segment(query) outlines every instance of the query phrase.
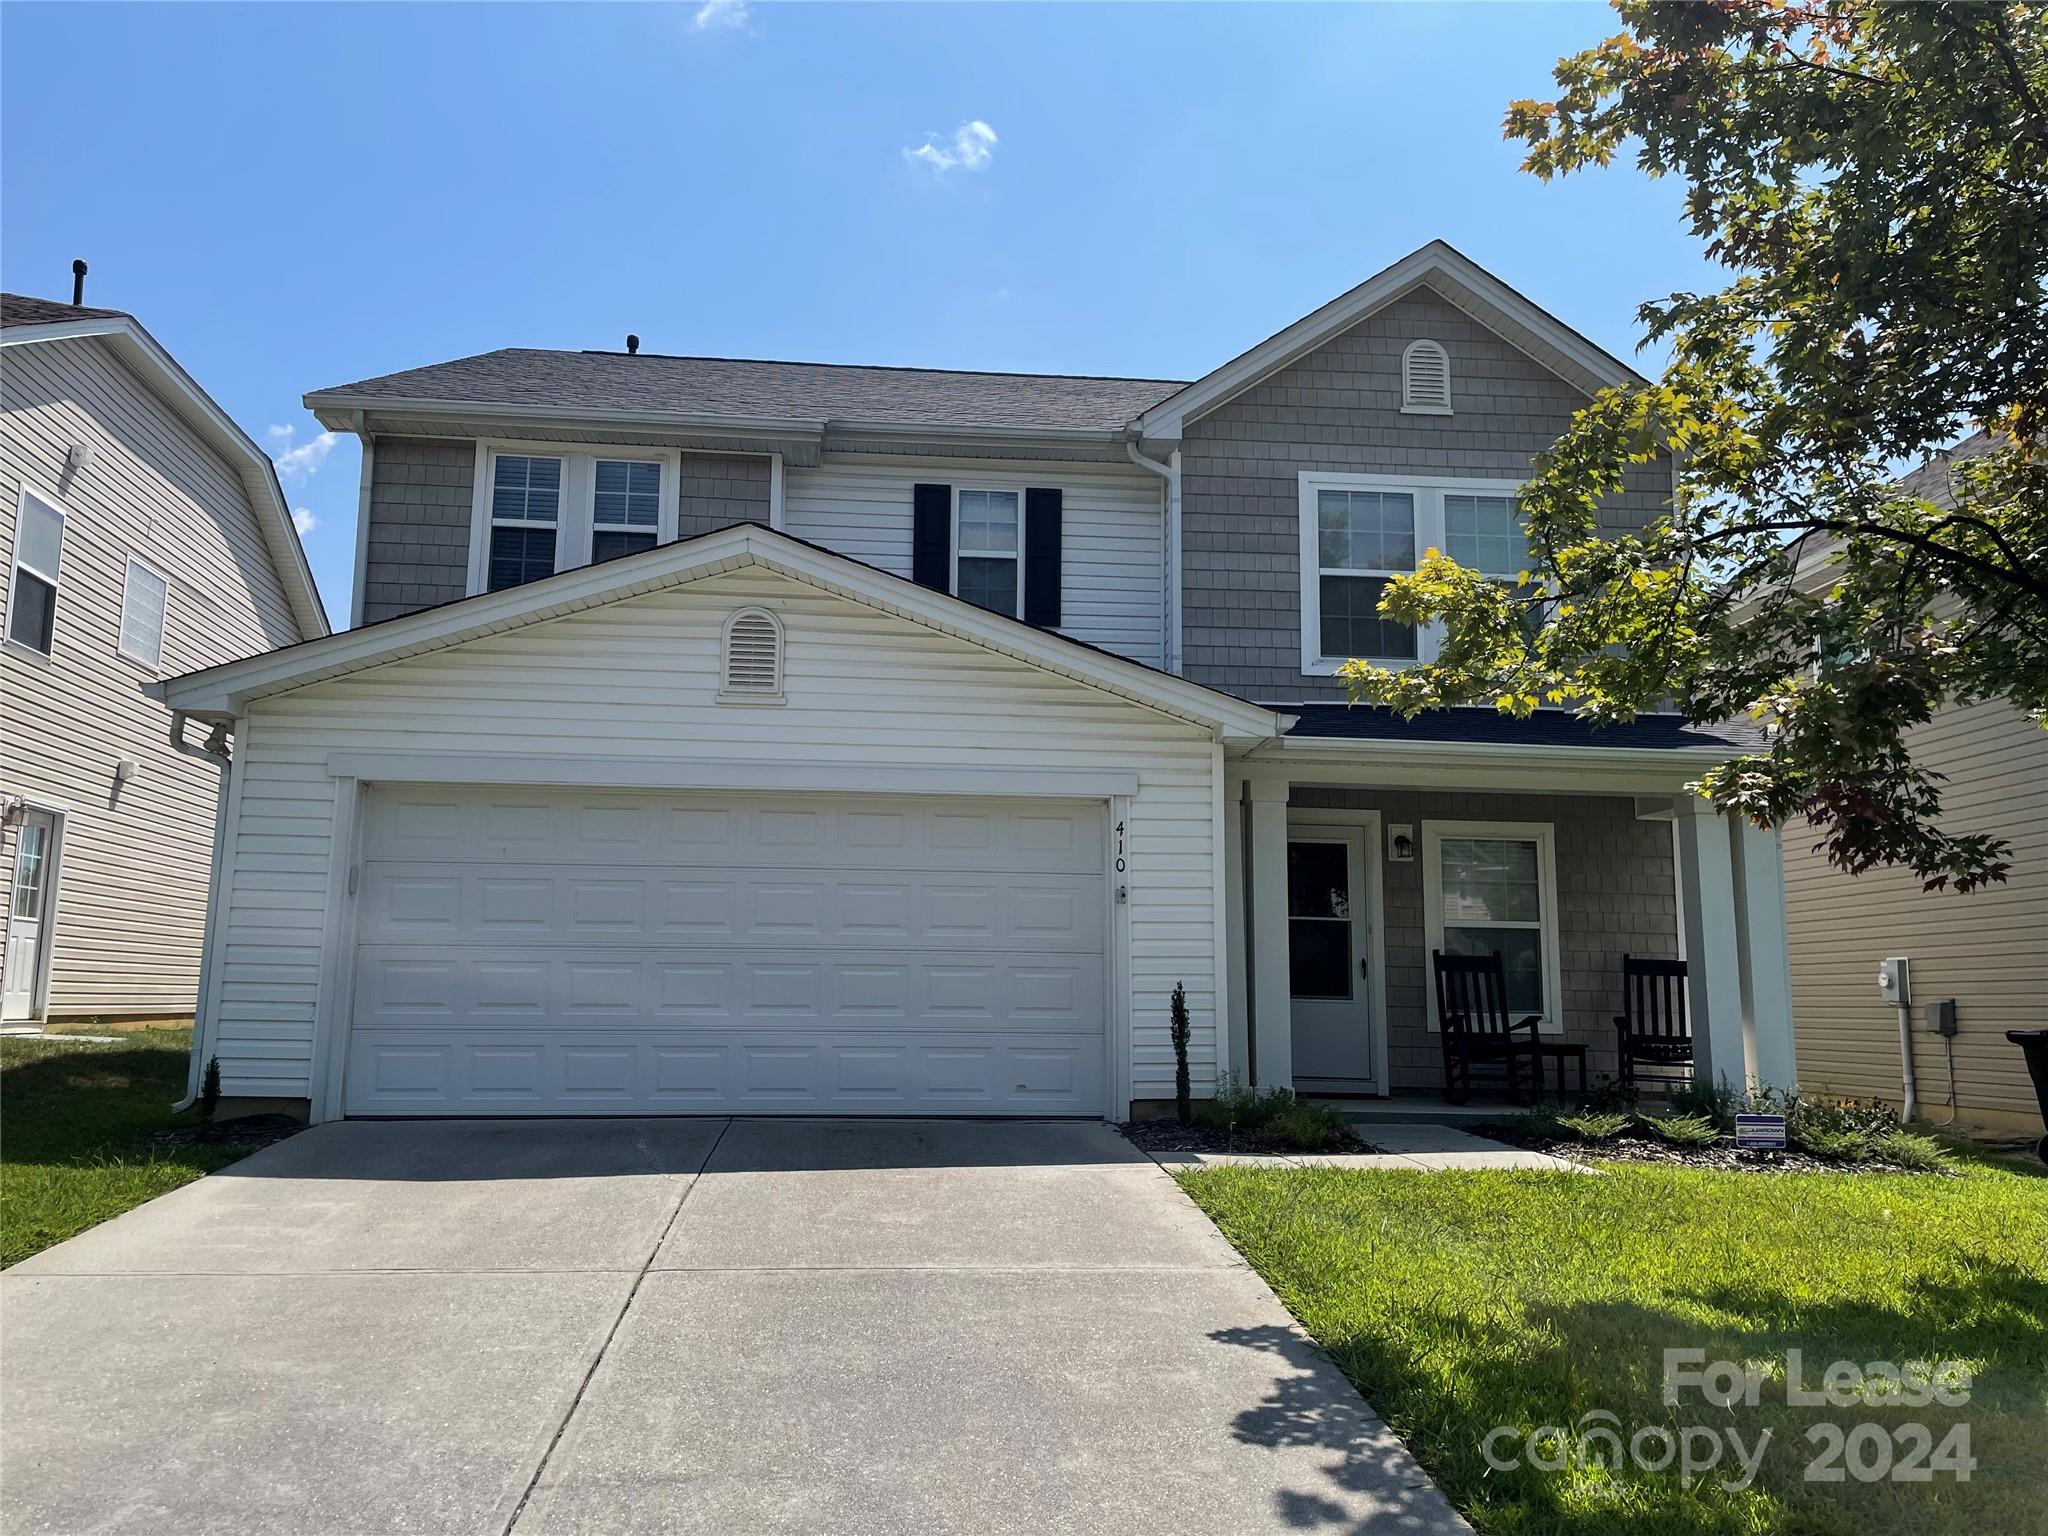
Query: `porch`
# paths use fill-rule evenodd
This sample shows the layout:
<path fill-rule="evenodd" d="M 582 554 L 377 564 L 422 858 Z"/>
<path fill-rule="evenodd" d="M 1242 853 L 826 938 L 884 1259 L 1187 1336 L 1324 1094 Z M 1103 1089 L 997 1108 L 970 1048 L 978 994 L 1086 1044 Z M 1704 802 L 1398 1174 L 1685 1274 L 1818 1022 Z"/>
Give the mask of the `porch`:
<path fill-rule="evenodd" d="M 1589 1085 L 1618 1077 L 1623 957 L 1686 960 L 1693 1080 L 1793 1087 L 1794 1052 L 1777 835 L 1722 816 L 1683 786 L 1730 749 L 1673 733 L 1676 741 L 1625 745 L 1295 736 L 1226 764 L 1229 966 L 1226 1066 L 1255 1085 L 1355 1101 L 1361 1112 L 1445 1114 L 1445 1084 L 1430 952 L 1502 955 L 1511 1015 L 1540 1014 L 1540 1042 L 1583 1057 Z M 1555 1089 L 1561 1062 L 1550 1060 L 1545 1082 Z"/>

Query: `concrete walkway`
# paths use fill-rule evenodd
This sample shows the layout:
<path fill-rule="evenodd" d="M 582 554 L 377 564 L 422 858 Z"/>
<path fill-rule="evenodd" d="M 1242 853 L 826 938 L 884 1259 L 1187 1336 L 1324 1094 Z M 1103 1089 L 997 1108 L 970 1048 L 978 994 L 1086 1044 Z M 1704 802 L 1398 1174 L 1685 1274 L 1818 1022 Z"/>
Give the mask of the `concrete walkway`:
<path fill-rule="evenodd" d="M 1385 1427 L 1166 1175 L 1109 1129 L 1089 1123 L 665 1121 L 346 1123 L 315 1128 L 51 1250 L 0 1277 L 0 1531 L 332 1533 L 941 1532 L 1245 1533 L 1316 1530 L 1425 1533 L 1467 1530 Z"/>
<path fill-rule="evenodd" d="M 1371 1170 L 1486 1170 L 1515 1169 L 1588 1173 L 1595 1171 L 1556 1155 L 1515 1147 L 1450 1126 L 1391 1123 L 1355 1127 L 1361 1139 L 1379 1150 L 1362 1153 L 1221 1153 L 1153 1151 L 1153 1159 L 1169 1170 L 1200 1166 L 1308 1166 Z"/>

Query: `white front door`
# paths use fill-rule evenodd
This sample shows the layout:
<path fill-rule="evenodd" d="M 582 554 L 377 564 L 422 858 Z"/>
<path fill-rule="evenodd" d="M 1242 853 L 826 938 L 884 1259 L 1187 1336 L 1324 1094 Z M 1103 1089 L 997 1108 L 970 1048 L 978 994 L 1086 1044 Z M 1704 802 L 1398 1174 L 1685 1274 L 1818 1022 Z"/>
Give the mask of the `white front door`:
<path fill-rule="evenodd" d="M 1377 1092 L 1375 1021 L 1371 1004 L 1371 903 L 1367 880 L 1367 830 L 1359 826 L 1293 826 L 1288 839 L 1288 926 L 1294 1082 L 1298 1090 L 1314 1093 Z"/>
<path fill-rule="evenodd" d="M 38 1016 L 38 1004 L 44 993 L 42 972 L 46 961 L 45 920 L 54 873 L 55 818 L 47 812 L 27 811 L 17 835 L 5 959 L 4 1004 L 0 1014 L 6 1021 L 29 1020 Z"/>

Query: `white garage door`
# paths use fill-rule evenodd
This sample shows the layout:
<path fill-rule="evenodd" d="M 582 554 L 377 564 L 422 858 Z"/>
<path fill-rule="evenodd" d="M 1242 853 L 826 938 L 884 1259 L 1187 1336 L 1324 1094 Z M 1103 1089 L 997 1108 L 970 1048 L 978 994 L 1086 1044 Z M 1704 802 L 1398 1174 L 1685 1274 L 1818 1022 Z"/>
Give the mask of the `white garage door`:
<path fill-rule="evenodd" d="M 1104 807 L 1092 804 L 381 787 L 368 797 L 344 1103 L 350 1114 L 668 1113 L 1101 1114 L 1106 1100 Z"/>

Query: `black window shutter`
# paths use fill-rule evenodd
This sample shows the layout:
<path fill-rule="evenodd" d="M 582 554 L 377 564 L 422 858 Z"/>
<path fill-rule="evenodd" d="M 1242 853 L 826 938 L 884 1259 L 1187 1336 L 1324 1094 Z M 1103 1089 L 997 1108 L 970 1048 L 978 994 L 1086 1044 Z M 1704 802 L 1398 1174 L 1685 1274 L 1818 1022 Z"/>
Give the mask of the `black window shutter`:
<path fill-rule="evenodd" d="M 916 484 L 913 489 L 914 518 L 913 533 L 913 579 L 917 584 L 942 592 L 950 591 L 951 522 L 952 504 L 951 486 L 940 484 Z"/>
<path fill-rule="evenodd" d="M 1058 489 L 1033 488 L 1025 490 L 1024 621 L 1038 627 L 1056 628 L 1062 621 L 1061 607 L 1063 519 L 1063 492 Z"/>

